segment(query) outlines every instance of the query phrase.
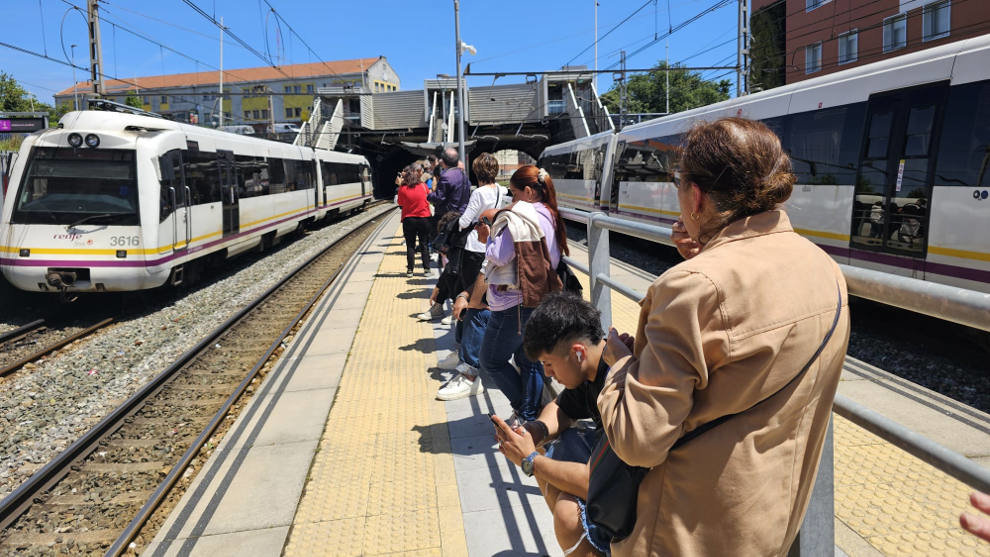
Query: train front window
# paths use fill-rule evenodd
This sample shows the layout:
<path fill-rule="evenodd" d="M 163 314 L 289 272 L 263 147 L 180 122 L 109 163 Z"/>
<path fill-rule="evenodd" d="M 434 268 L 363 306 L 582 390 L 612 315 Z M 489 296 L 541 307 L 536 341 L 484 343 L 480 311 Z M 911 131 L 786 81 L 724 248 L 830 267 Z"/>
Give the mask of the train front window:
<path fill-rule="evenodd" d="M 34 224 L 72 224 L 82 221 L 88 224 L 135 225 L 139 223 L 137 185 L 134 150 L 84 149 L 39 147 L 32 149 L 16 201 L 13 217 L 13 223 Z"/>

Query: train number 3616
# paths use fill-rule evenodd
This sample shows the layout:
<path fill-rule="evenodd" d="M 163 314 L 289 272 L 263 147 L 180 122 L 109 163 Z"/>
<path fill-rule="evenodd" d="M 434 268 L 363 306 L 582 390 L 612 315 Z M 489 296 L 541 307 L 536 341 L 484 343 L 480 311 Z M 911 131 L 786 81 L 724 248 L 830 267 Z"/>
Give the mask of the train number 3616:
<path fill-rule="evenodd" d="M 123 247 L 128 246 L 132 247 L 140 245 L 140 240 L 139 236 L 135 235 L 136 236 L 110 236 L 110 245 L 117 247 Z"/>

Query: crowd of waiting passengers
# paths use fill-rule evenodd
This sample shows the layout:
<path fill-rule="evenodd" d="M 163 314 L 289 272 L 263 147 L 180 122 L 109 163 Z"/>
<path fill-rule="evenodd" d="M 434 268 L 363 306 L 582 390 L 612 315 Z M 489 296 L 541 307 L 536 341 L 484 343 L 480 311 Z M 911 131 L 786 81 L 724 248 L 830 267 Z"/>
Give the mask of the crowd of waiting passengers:
<path fill-rule="evenodd" d="M 451 300 L 458 352 L 440 365 L 456 372 L 436 393 L 439 400 L 453 400 L 483 393 L 482 375 L 506 396 L 514 412 L 506 419 L 492 415 L 499 450 L 526 474 L 535 477 L 554 517 L 555 535 L 565 555 L 785 555 L 795 539 L 809 500 L 849 338 L 849 316 L 845 281 L 836 263 L 814 244 L 795 233 L 782 206 L 796 180 L 777 136 L 761 123 L 734 117 L 696 125 L 685 137 L 675 181 L 681 212 L 672 236 L 684 261 L 662 274 L 647 290 L 634 334 L 603 331 L 598 311 L 572 287 L 560 258 L 568 252 L 565 226 L 558 210 L 553 182 L 545 170 L 528 164 L 513 173 L 507 189 L 496 182 L 499 166 L 494 156 L 485 152 L 471 162 L 478 184 L 473 188 L 455 149 L 406 167 L 396 179 L 410 278 L 416 269 L 417 245 L 423 276 L 431 274 L 431 245 L 438 251 L 439 277 L 422 320 L 444 319 L 446 302 Z M 990 520 L 966 516 L 963 526 L 990 539 Z M 547 403 L 544 384 L 551 377 L 565 388 Z M 973 506 L 990 513 L 990 497 L 974 494 Z"/>

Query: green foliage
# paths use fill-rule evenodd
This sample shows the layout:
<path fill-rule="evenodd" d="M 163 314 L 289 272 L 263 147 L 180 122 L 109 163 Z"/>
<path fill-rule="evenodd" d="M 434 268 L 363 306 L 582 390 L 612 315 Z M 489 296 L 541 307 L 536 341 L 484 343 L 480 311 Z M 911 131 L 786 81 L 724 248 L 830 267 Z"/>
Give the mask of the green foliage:
<path fill-rule="evenodd" d="M 760 10 L 753 14 L 751 20 L 752 36 L 750 52 L 751 56 L 751 72 L 750 87 L 752 91 L 764 90 L 783 85 L 785 81 L 785 27 L 784 29 L 786 3 L 782 1 L 776 4 Z"/>
<path fill-rule="evenodd" d="M 0 152 L 7 151 L 18 151 L 23 140 L 22 136 L 15 134 L 9 139 L 0 140 Z"/>
<path fill-rule="evenodd" d="M 58 119 L 68 111 L 66 106 L 56 108 L 37 100 L 18 83 L 10 74 L 0 71 L 0 111 L 17 112 L 49 112 L 49 125 L 53 127 L 57 124 Z"/>
<path fill-rule="evenodd" d="M 0 110 L 12 112 L 26 112 L 31 111 L 31 99 L 28 92 L 9 74 L 0 71 Z M 36 109 L 41 103 L 35 101 Z"/>
<path fill-rule="evenodd" d="M 135 91 L 129 91 L 125 100 L 125 104 L 132 107 L 143 109 L 143 103 L 140 98 Z"/>
<path fill-rule="evenodd" d="M 716 82 L 704 81 L 699 74 L 690 72 L 675 65 L 671 67 L 669 74 L 670 86 L 670 113 L 683 111 L 728 99 L 731 81 L 726 79 Z M 648 73 L 634 75 L 628 78 L 627 87 L 626 113 L 666 112 L 666 62 L 661 61 Z M 620 108 L 620 91 L 617 83 L 612 89 L 600 97 L 612 114 L 618 113 Z"/>

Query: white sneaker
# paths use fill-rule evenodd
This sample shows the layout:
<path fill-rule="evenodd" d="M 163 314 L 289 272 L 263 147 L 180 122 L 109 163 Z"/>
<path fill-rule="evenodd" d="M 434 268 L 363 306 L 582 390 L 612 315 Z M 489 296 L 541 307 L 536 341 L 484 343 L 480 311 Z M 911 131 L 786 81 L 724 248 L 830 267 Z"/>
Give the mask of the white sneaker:
<path fill-rule="evenodd" d="M 473 380 L 462 373 L 458 373 L 456 376 L 438 390 L 436 397 L 438 400 L 449 401 L 476 395 L 485 391 L 480 377 L 476 376 Z"/>
<path fill-rule="evenodd" d="M 452 314 L 449 314 L 440 320 L 441 325 L 449 326 L 453 323 L 454 319 Z"/>
<path fill-rule="evenodd" d="M 438 362 L 438 367 L 442 369 L 455 369 L 458 365 L 462 363 L 460 359 L 456 350 L 448 353 L 448 355 L 442 360 Z"/>
<path fill-rule="evenodd" d="M 445 313 L 442 305 L 438 303 L 435 303 L 431 305 L 430 309 L 416 316 L 420 321 L 434 321 L 443 317 Z"/>

